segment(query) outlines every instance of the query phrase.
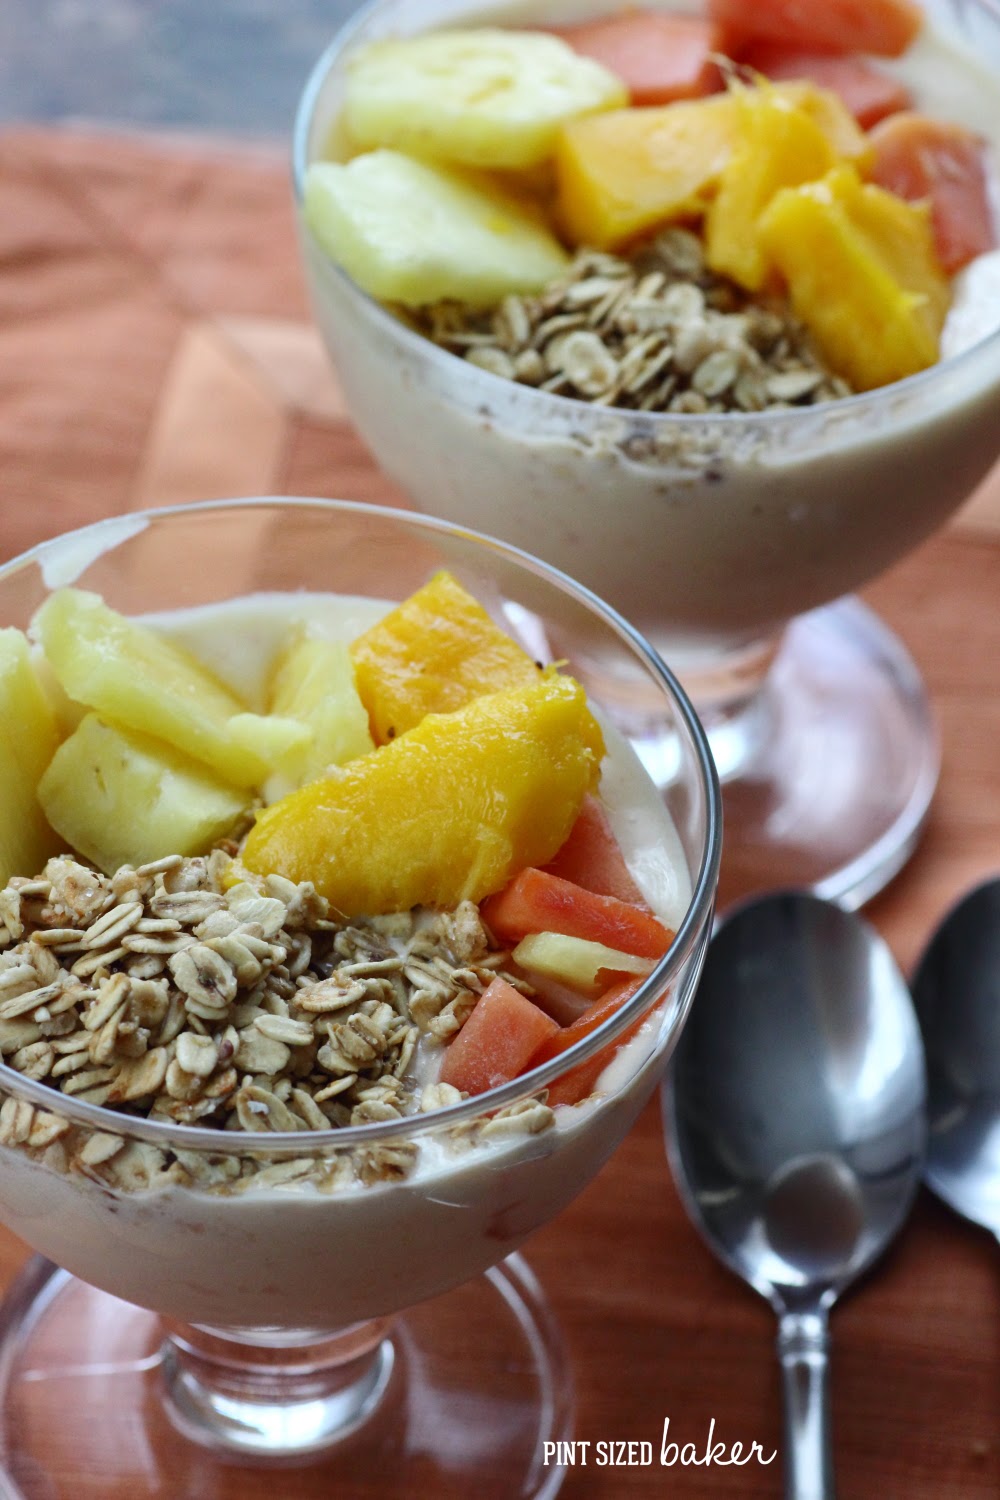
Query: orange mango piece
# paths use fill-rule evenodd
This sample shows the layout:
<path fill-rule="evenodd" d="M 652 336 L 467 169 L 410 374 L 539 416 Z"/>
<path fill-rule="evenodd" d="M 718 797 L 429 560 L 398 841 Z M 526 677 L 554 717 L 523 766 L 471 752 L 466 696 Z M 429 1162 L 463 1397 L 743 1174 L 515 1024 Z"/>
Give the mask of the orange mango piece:
<path fill-rule="evenodd" d="M 949 286 L 936 257 L 927 206 L 911 205 L 873 185 L 863 183 L 854 168 L 841 165 L 818 182 L 779 191 L 758 223 L 763 246 L 787 282 L 793 308 L 810 329 L 829 365 L 862 391 L 909 376 L 937 361 L 940 334 L 949 300 Z"/>
<path fill-rule="evenodd" d="M 803 110 L 773 88 L 736 90 L 733 96 L 741 117 L 740 139 L 720 177 L 717 194 L 708 209 L 705 225 L 706 257 L 708 266 L 754 292 L 764 286 L 772 267 L 757 232 L 757 221 L 778 190 L 820 178 L 837 163 L 831 143 L 819 125 Z"/>
<path fill-rule="evenodd" d="M 401 911 L 420 905 L 454 908 L 462 899 L 477 901 L 504 887 L 521 868 L 551 860 L 570 832 L 586 794 L 596 786 L 605 745 L 579 683 L 551 672 L 526 685 L 478 697 L 451 714 L 428 714 L 413 730 L 337 769 L 335 774 L 300 788 L 262 812 L 247 839 L 241 860 L 252 874 L 279 873 L 295 881 L 311 880 L 337 912 L 350 916 Z"/>
<path fill-rule="evenodd" d="M 538 666 L 491 618 L 474 597 L 449 573 L 443 570 L 353 643 L 351 650 L 358 692 L 369 714 L 373 738 L 382 745 L 416 726 L 429 713 L 451 713 L 478 696 L 539 680 Z"/>
<path fill-rule="evenodd" d="M 842 99 L 829 89 L 808 81 L 786 81 L 774 85 L 772 90 L 807 115 L 826 137 L 835 155 L 839 160 L 853 163 L 863 175 L 867 174 L 874 155 L 870 140 Z"/>
<path fill-rule="evenodd" d="M 676 103 L 659 108 L 637 108 L 607 112 L 571 123 L 560 131 L 556 144 L 557 215 L 564 230 L 573 243 L 615 250 L 644 233 L 676 220 L 700 217 L 731 154 L 739 129 L 739 109 L 731 94 Z"/>

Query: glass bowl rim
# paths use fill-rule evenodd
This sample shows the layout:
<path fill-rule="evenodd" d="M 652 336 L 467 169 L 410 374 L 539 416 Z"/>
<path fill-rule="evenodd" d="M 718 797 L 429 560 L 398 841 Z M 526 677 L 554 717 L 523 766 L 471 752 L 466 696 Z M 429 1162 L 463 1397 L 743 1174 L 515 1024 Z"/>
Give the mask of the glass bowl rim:
<path fill-rule="evenodd" d="M 688 959 L 705 924 L 711 921 L 721 855 L 722 813 L 720 784 L 705 731 L 677 678 L 638 631 L 599 597 L 555 567 L 514 546 L 474 530 L 430 516 L 363 502 L 296 496 L 257 496 L 181 504 L 115 515 L 45 540 L 0 566 L 0 587 L 9 576 L 44 562 L 45 554 L 63 549 L 70 539 L 98 540 L 107 532 L 109 550 L 139 534 L 149 523 L 215 512 L 279 507 L 365 516 L 459 539 L 499 554 L 518 568 L 543 579 L 599 617 L 637 657 L 666 695 L 691 740 L 705 801 L 706 827 L 700 862 L 685 915 L 667 951 L 636 992 L 616 1013 L 556 1058 L 500 1086 L 442 1109 L 369 1124 L 290 1132 L 240 1132 L 151 1120 L 71 1098 L 41 1082 L 24 1077 L 0 1058 L 0 1090 L 80 1125 L 171 1149 L 175 1146 L 220 1155 L 312 1155 L 324 1150 L 371 1144 L 423 1135 L 502 1108 L 539 1091 L 613 1041 L 663 993 Z M 687 1011 L 682 1011 L 673 1020 L 676 1035 Z M 135 519 L 135 530 L 123 534 L 123 522 Z M 85 554 L 88 565 L 103 549 Z"/>
<path fill-rule="evenodd" d="M 967 348 L 912 375 L 877 388 L 813 406 L 746 412 L 686 413 L 637 411 L 612 407 L 597 407 L 582 399 L 544 391 L 507 379 L 466 361 L 409 328 L 360 287 L 334 262 L 316 239 L 304 218 L 305 175 L 308 165 L 308 144 L 315 108 L 326 80 L 339 56 L 374 15 L 399 0 L 369 0 L 338 29 L 310 72 L 297 106 L 292 136 L 291 167 L 293 194 L 302 237 L 308 237 L 322 257 L 324 267 L 336 277 L 344 293 L 355 301 L 385 336 L 396 339 L 404 349 L 447 374 L 460 361 L 463 380 L 484 397 L 513 389 L 538 415 L 572 413 L 578 422 L 601 423 L 616 415 L 633 421 L 638 429 L 667 430 L 682 427 L 689 431 L 781 432 L 784 427 L 836 413 L 861 417 L 911 395 L 917 397 L 955 370 L 968 365 L 986 351 L 1000 347 L 1000 327 Z M 960 0 L 988 14 L 1000 25 L 1000 0 Z"/>

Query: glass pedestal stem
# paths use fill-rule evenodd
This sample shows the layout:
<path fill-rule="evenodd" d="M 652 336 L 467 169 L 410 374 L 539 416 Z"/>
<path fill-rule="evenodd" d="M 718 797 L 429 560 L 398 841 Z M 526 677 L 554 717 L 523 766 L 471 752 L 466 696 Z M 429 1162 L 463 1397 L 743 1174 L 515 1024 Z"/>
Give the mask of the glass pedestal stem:
<path fill-rule="evenodd" d="M 371 1417 L 388 1390 L 396 1358 L 387 1320 L 376 1320 L 334 1334 L 270 1329 L 244 1331 L 165 1323 L 162 1370 L 167 1409 L 172 1421 L 188 1438 L 214 1450 L 283 1461 L 317 1453 L 347 1437 Z"/>
<path fill-rule="evenodd" d="M 720 906 L 767 889 L 805 888 L 853 909 L 870 899 L 902 868 L 916 846 L 938 778 L 940 746 L 922 677 L 899 639 L 859 600 L 844 599 L 792 621 L 780 634 L 746 647 L 709 674 L 680 674 L 705 724 L 723 787 L 724 846 L 719 889 Z"/>

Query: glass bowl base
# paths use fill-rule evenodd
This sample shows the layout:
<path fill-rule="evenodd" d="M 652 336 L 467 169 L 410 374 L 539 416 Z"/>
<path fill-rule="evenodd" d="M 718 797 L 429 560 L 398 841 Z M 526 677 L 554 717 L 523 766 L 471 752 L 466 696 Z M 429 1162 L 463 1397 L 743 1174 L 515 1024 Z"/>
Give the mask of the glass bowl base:
<path fill-rule="evenodd" d="M 354 1500 L 469 1500 L 547 1500 L 556 1495 L 565 1473 L 558 1463 L 545 1463 L 545 1446 L 572 1436 L 572 1378 L 560 1333 L 531 1271 L 517 1255 L 472 1282 L 400 1314 L 383 1343 L 381 1401 L 334 1447 L 279 1465 L 265 1456 L 216 1451 L 189 1437 L 171 1419 L 165 1399 L 164 1328 L 157 1316 L 98 1291 L 36 1256 L 11 1290 L 0 1316 L 0 1497 L 4 1500 L 123 1500 L 195 1496 L 202 1500 L 324 1500 L 347 1494 Z"/>
<path fill-rule="evenodd" d="M 794 620 L 784 632 L 760 689 L 736 716 L 716 724 L 706 715 L 706 724 L 723 780 L 724 848 L 719 889 L 720 906 L 767 889 L 803 887 L 854 910 L 873 897 L 902 868 L 917 843 L 938 780 L 939 741 L 922 678 L 903 645 L 872 611 L 855 599 L 845 599 Z M 687 683 L 698 704 L 697 683 Z"/>

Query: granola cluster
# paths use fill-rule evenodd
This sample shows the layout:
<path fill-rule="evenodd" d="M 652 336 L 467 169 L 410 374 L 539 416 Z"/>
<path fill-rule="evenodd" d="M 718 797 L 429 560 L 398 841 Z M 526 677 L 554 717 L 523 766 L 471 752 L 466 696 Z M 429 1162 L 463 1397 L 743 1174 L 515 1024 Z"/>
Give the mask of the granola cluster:
<path fill-rule="evenodd" d="M 0 1052 L 11 1067 L 72 1097 L 157 1120 L 243 1132 L 306 1131 L 387 1121 L 459 1101 L 458 1092 L 438 1083 L 422 1087 L 409 1072 L 419 1038 L 442 1042 L 455 1035 L 508 956 L 493 946 L 472 902 L 450 913 L 412 913 L 339 923 L 312 886 L 273 876 L 259 882 L 242 879 L 228 849 L 197 858 L 174 856 L 108 877 L 66 855 L 51 860 L 38 880 L 15 878 L 0 892 Z M 64 1166 L 67 1145 L 79 1170 L 112 1167 L 117 1185 L 144 1185 L 173 1168 L 205 1177 L 205 1163 L 193 1153 L 170 1153 L 111 1134 L 74 1131 L 60 1116 L 8 1097 L 0 1108 L 0 1143 L 56 1154 L 50 1164 Z M 347 1170 L 366 1181 L 408 1172 L 416 1150 L 405 1142 L 351 1154 Z M 316 1172 L 316 1162 L 307 1157 L 253 1168 L 257 1181 L 284 1180 Z M 246 1164 L 234 1155 L 229 1165 L 216 1162 L 209 1175 L 244 1177 Z M 544 1127 L 522 1107 L 506 1114 L 519 1131 Z M 331 1158 L 324 1171 L 341 1170 Z"/>
<path fill-rule="evenodd" d="M 807 331 L 783 302 L 754 302 L 734 283 L 707 270 L 700 238 L 688 230 L 673 226 L 628 258 L 581 249 L 565 274 L 536 297 L 507 296 L 494 311 L 477 311 L 455 302 L 436 303 L 417 316 L 417 328 L 434 342 L 497 376 L 595 404 L 655 413 L 751 412 L 820 403 L 852 394 L 850 386 L 827 369 L 812 344 Z"/>

